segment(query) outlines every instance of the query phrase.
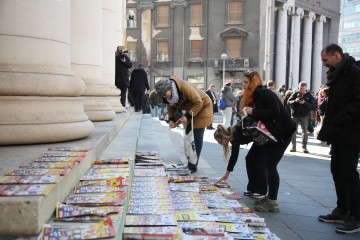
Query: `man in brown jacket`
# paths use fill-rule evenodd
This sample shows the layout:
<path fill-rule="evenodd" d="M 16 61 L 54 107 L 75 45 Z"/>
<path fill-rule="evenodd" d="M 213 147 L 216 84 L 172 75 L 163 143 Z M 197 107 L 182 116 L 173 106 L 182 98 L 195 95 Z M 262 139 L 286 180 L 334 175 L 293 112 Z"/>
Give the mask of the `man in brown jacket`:
<path fill-rule="evenodd" d="M 185 127 L 190 123 L 193 116 L 194 130 L 194 136 L 197 159 L 196 164 L 187 163 L 191 172 L 196 172 L 199 158 L 200 156 L 203 143 L 203 138 L 205 129 L 212 121 L 213 115 L 212 102 L 208 95 L 203 91 L 200 90 L 190 83 L 177 77 L 171 77 L 168 79 L 162 79 L 155 84 L 155 91 L 162 97 L 163 102 L 167 104 L 169 119 L 169 127 L 172 128 L 176 127 L 179 123 L 184 123 Z M 182 113 L 179 116 L 178 113 Z"/>

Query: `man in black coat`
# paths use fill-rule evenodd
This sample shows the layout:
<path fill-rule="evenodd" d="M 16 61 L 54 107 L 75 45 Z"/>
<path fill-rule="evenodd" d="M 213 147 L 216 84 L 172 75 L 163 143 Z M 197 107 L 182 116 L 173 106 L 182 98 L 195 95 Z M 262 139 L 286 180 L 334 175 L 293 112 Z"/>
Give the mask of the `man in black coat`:
<path fill-rule="evenodd" d="M 355 59 L 342 51 L 341 47 L 335 44 L 331 44 L 322 50 L 321 55 L 323 65 L 330 69 L 327 73 L 328 97 L 328 101 L 325 113 L 323 124 L 318 136 L 318 140 L 325 141 L 332 146 L 331 163 L 331 172 L 333 176 L 337 198 L 337 206 L 329 215 L 321 215 L 318 217 L 320 221 L 335 223 L 345 223 L 336 228 L 336 232 L 345 233 L 349 233 L 360 232 L 360 187 L 359 172 L 357 171 L 360 147 L 360 66 L 356 64 Z"/>
<path fill-rule="evenodd" d="M 212 83 L 209 87 L 209 89 L 205 91 L 206 93 L 210 98 L 213 104 L 213 113 L 214 113 L 218 112 L 217 99 L 216 95 L 215 94 L 215 85 L 213 84 Z M 216 128 L 213 128 L 212 124 L 212 122 L 207 128 L 207 129 L 212 130 Z"/>
<path fill-rule="evenodd" d="M 115 85 L 120 89 L 121 93 L 121 97 L 120 101 L 123 106 L 125 107 L 126 101 L 127 90 L 130 85 L 129 84 L 129 68 L 133 67 L 132 66 L 132 63 L 129 58 L 125 53 L 119 45 L 115 54 Z"/>
<path fill-rule="evenodd" d="M 130 88 L 132 92 L 134 98 L 135 112 L 140 112 L 142 108 L 142 104 L 145 90 L 146 89 L 148 93 L 150 89 L 148 81 L 147 74 L 143 68 L 143 64 L 139 64 L 137 69 L 133 70 L 131 74 L 130 84 Z"/>

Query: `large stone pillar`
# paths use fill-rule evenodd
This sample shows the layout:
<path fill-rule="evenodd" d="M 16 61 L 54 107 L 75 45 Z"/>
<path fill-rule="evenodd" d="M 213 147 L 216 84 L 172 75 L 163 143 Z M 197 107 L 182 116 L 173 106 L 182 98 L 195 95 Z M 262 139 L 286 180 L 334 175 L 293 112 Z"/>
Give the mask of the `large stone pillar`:
<path fill-rule="evenodd" d="M 312 39 L 313 29 L 312 24 L 316 17 L 315 13 L 314 12 L 310 12 L 304 17 L 303 36 L 302 58 L 301 61 L 301 75 L 302 81 L 306 81 L 307 82 L 307 86 L 310 87 L 311 85 L 311 75 L 312 53 Z"/>
<path fill-rule="evenodd" d="M 13 144 L 28 144 L 54 142 L 72 140 L 86 137 L 92 133 L 93 126 L 84 111 L 84 98 L 78 96 L 84 92 L 85 86 L 83 80 L 73 74 L 70 65 L 71 52 L 70 37 L 70 0 L 53 1 L 2 0 L 0 8 L 0 111 L 0 144 L 4 145 Z"/>
<path fill-rule="evenodd" d="M 276 35 L 277 36 L 276 43 L 276 53 L 275 73 L 275 77 L 274 81 L 275 81 L 277 86 L 281 86 L 281 85 L 286 83 L 286 71 L 287 49 L 287 15 L 288 6 L 285 3 L 282 8 L 278 8 L 277 10 L 278 14 L 277 29 L 278 29 Z"/>
<path fill-rule="evenodd" d="M 115 53 L 117 45 L 116 38 L 116 21 L 120 19 L 117 16 L 117 11 L 122 11 L 120 6 L 117 4 L 126 4 L 126 1 L 110 0 L 102 0 L 102 54 L 103 66 L 102 81 L 108 88 L 112 92 L 109 95 L 109 104 L 117 113 L 120 112 L 127 111 L 120 103 L 120 91 L 115 85 Z M 125 21 L 125 17 L 124 15 L 123 21 Z"/>
<path fill-rule="evenodd" d="M 82 95 L 86 97 L 85 104 L 85 111 L 91 121 L 101 121 L 112 120 L 115 116 L 115 111 L 110 107 L 108 95 L 112 95 L 107 84 L 102 83 L 102 2 L 97 0 L 77 0 L 71 2 L 71 45 L 72 49 L 71 54 L 71 64 L 73 72 L 84 80 L 86 88 Z"/>
<path fill-rule="evenodd" d="M 309 88 L 315 91 L 316 91 L 320 88 L 322 76 L 322 66 L 321 55 L 320 55 L 323 48 L 323 25 L 326 21 L 326 17 L 322 15 L 315 21 L 314 32 L 314 46 L 313 50 L 312 77 L 311 86 L 309 86 Z"/>
<path fill-rule="evenodd" d="M 292 40 L 290 56 L 291 60 L 290 59 L 291 64 L 290 71 L 290 79 L 292 80 L 292 84 L 291 85 L 293 88 L 298 86 L 299 81 L 300 49 L 300 37 L 301 23 L 300 21 L 304 14 L 304 12 L 302 8 L 297 8 L 294 15 L 292 17 L 293 24 L 292 33 Z"/>

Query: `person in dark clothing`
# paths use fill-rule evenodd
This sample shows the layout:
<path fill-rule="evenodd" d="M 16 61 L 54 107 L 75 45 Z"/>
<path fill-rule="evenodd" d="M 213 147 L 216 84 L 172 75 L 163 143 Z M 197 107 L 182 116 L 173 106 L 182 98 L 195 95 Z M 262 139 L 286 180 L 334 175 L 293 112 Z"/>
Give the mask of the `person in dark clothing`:
<path fill-rule="evenodd" d="M 321 221 L 332 223 L 342 223 L 344 224 L 336 227 L 336 232 L 343 233 L 351 233 L 360 232 L 360 187 L 359 172 L 357 172 L 360 147 L 360 65 L 355 63 L 355 59 L 342 51 L 341 47 L 336 44 L 330 44 L 321 51 L 321 58 L 324 66 L 329 69 L 327 73 L 328 97 L 328 101 L 322 127 L 317 138 L 331 145 L 331 171 L 335 185 L 337 200 L 337 207 L 329 214 L 325 215 L 321 215 L 317 218 Z"/>
<path fill-rule="evenodd" d="M 292 110 L 292 116 L 297 125 L 300 124 L 302 129 L 302 148 L 304 153 L 308 153 L 307 145 L 308 139 L 308 128 L 309 114 L 311 110 L 315 110 L 315 100 L 310 92 L 306 92 L 307 86 L 307 82 L 300 82 L 298 91 L 296 91 L 292 94 L 288 100 L 288 104 L 289 104 Z M 292 140 L 292 147 L 291 152 L 296 152 L 296 132 L 293 133 Z"/>
<path fill-rule="evenodd" d="M 143 94 L 142 105 L 142 113 L 145 114 L 151 114 L 151 110 L 149 100 L 149 92 L 145 92 L 147 93 Z"/>
<path fill-rule="evenodd" d="M 268 189 L 268 195 L 261 199 L 255 201 L 255 209 L 258 211 L 279 211 L 279 207 L 276 201 L 278 193 L 280 181 L 279 175 L 277 170 L 277 166 L 290 142 L 292 135 L 295 131 L 296 125 L 286 111 L 282 103 L 276 95 L 270 90 L 262 86 L 261 78 L 257 72 L 245 73 L 243 81 L 244 93 L 240 105 L 240 114 L 244 111 L 256 121 L 262 121 L 271 134 L 276 138 L 277 142 L 267 145 L 257 145 L 254 141 L 246 157 L 246 164 L 249 172 L 248 177 L 253 180 L 255 186 L 248 186 L 248 191 L 262 191 L 257 193 L 266 195 Z M 251 188 L 256 187 L 256 189 Z"/>
<path fill-rule="evenodd" d="M 120 100 L 121 104 L 125 107 L 126 101 L 127 90 L 130 85 L 129 80 L 129 68 L 133 67 L 132 66 L 132 63 L 129 58 L 125 53 L 127 53 L 119 46 L 118 45 L 117 50 L 115 53 L 115 86 L 119 88 L 121 92 L 121 96 Z"/>
<path fill-rule="evenodd" d="M 215 85 L 213 84 L 211 84 L 208 90 L 205 91 L 206 93 L 210 98 L 213 103 L 213 113 L 214 113 L 218 112 L 217 99 L 216 95 L 215 94 Z M 212 122 L 206 129 L 212 130 L 214 129 L 212 125 Z"/>
<path fill-rule="evenodd" d="M 292 91 L 291 90 L 287 90 L 283 97 L 283 104 L 286 110 L 290 116 L 292 115 L 291 110 L 291 108 L 288 103 L 288 100 L 292 94 Z"/>
<path fill-rule="evenodd" d="M 146 88 L 147 93 L 149 93 L 150 89 L 146 72 L 145 71 L 142 64 L 139 64 L 137 69 L 134 69 L 131 74 L 130 84 L 130 88 L 132 92 L 134 99 L 135 108 L 135 112 L 140 112 L 142 108 L 143 99 Z"/>

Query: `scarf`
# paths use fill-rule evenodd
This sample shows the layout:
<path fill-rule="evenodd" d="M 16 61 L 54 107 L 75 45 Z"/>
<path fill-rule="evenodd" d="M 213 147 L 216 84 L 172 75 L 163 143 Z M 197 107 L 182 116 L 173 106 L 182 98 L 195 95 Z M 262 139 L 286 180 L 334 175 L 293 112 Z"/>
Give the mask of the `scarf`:
<path fill-rule="evenodd" d="M 178 103 L 179 99 L 179 96 L 178 91 L 176 85 L 174 81 L 170 80 L 171 82 L 171 91 L 172 93 L 171 98 L 166 98 L 168 102 L 170 105 L 174 105 L 174 104 Z"/>
<path fill-rule="evenodd" d="M 354 63 L 354 58 L 350 56 L 349 55 L 348 53 L 344 53 L 343 59 L 342 60 L 336 68 L 329 68 L 329 70 L 327 73 L 327 77 L 328 79 L 326 84 L 329 86 L 330 85 L 338 79 L 341 75 L 350 65 Z"/>

